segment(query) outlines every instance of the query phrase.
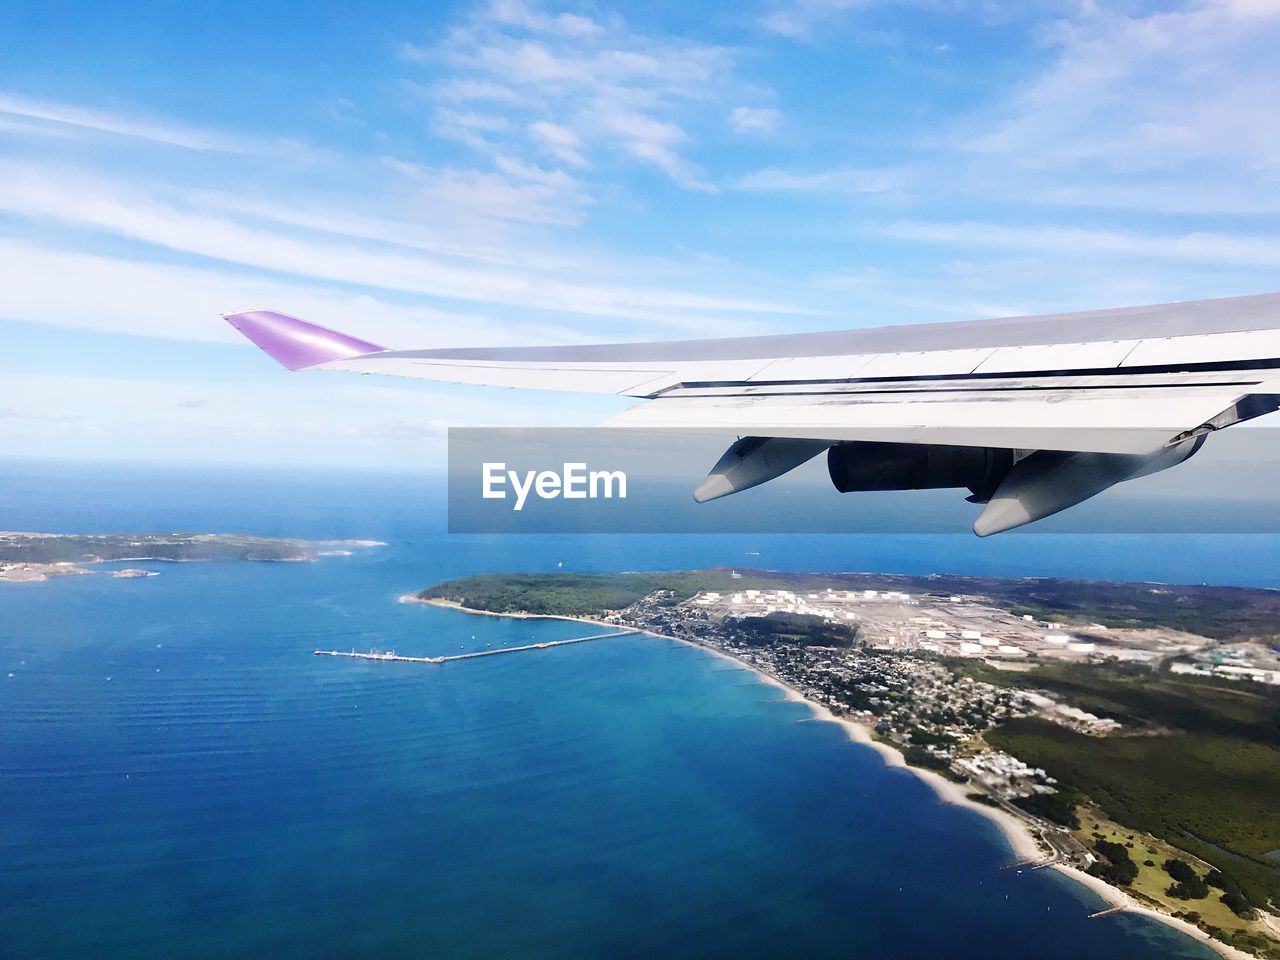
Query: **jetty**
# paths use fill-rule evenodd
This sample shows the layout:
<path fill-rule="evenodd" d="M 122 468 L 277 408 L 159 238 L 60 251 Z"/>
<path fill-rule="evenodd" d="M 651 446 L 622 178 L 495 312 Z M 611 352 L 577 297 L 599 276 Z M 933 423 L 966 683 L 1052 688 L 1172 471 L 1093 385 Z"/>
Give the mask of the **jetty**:
<path fill-rule="evenodd" d="M 1093 919 L 1108 916 L 1123 911 L 1127 909 L 1127 904 L 1122 903 L 1100 910 L 1089 915 L 1087 919 Z"/>
<path fill-rule="evenodd" d="M 638 631 L 628 629 L 561 640 L 547 641 L 519 646 L 503 647 L 452 655 L 446 655 L 435 657 L 418 657 L 401 655 L 393 651 L 378 651 L 372 650 L 365 652 L 316 649 L 312 652 L 318 656 L 329 656 L 368 660 L 440 664 L 483 657 L 546 649 L 567 645 L 620 637 L 637 634 Z"/>

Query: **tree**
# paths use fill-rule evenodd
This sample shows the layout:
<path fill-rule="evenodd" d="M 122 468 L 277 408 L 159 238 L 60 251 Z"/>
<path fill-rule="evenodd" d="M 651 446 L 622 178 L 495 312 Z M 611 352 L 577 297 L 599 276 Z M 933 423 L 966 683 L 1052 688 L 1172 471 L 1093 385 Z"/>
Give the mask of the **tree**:
<path fill-rule="evenodd" d="M 1138 868 L 1131 858 L 1128 850 L 1124 845 L 1103 839 L 1095 842 L 1095 850 L 1103 859 L 1093 864 L 1088 872 L 1116 885 L 1129 885 L 1138 875 Z"/>
<path fill-rule="evenodd" d="M 1252 905 L 1238 888 L 1228 890 L 1222 894 L 1219 900 L 1238 916 L 1244 919 L 1251 919 L 1254 915 L 1254 909 Z"/>
<path fill-rule="evenodd" d="M 1176 881 L 1185 882 L 1196 879 L 1196 875 L 1192 867 L 1185 861 L 1176 858 L 1172 858 L 1165 861 L 1164 867 L 1165 871 Z"/>
<path fill-rule="evenodd" d="M 1166 894 L 1177 899 L 1190 900 L 1197 900 L 1206 897 L 1209 891 L 1206 882 L 1198 876 L 1190 864 L 1180 859 L 1172 858 L 1165 862 L 1164 869 L 1176 882 L 1167 889 Z"/>
<path fill-rule="evenodd" d="M 1056 793 L 1036 793 L 1026 797 L 1017 797 L 1012 800 L 1014 804 L 1034 815 L 1039 816 L 1071 829 L 1079 829 L 1080 824 L 1076 808 L 1079 801 L 1078 795 L 1069 791 L 1060 791 Z"/>

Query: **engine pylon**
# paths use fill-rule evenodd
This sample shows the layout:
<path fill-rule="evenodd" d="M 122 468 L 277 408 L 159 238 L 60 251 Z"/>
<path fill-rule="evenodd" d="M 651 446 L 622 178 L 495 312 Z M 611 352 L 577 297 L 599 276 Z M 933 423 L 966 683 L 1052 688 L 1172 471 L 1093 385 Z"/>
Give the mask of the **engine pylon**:
<path fill-rule="evenodd" d="M 1144 455 L 1113 454 L 1084 452 L 1039 451 L 1018 461 L 1000 484 L 973 525 L 973 532 L 982 538 L 1006 531 L 1049 516 L 1086 500 L 1120 482 L 1160 471 L 1181 463 L 1194 454 L 1203 443 L 1204 437 L 1198 436 Z"/>
<path fill-rule="evenodd" d="M 728 448 L 693 494 L 693 499 L 700 503 L 720 498 L 765 483 L 801 465 L 832 446 L 833 441 L 781 438 L 744 437 L 738 440 Z"/>

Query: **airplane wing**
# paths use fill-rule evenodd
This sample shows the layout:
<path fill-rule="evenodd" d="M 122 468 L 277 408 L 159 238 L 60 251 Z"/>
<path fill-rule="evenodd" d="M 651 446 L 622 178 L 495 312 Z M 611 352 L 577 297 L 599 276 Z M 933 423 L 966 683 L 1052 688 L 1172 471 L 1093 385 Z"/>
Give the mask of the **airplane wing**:
<path fill-rule="evenodd" d="M 948 448 L 1017 451 L 1004 479 L 1035 472 L 1021 462 L 1051 453 L 1089 476 L 1129 471 L 1105 486 L 1141 472 L 1152 457 L 1168 459 L 1168 451 L 1197 449 L 1205 433 L 1280 408 L 1280 293 L 1053 315 L 757 337 L 604 345 L 395 351 L 268 310 L 229 315 L 228 321 L 287 368 L 386 374 L 457 383 L 623 395 L 644 400 L 605 425 L 729 434 L 760 441 L 747 454 L 731 448 L 708 479 L 720 478 L 701 500 L 755 486 L 830 447 L 830 456 L 884 458 L 892 447 L 941 448 L 935 459 L 946 459 Z M 994 490 L 973 490 L 979 501 L 1000 499 Z M 1050 471 L 1060 487 L 1064 466 Z"/>

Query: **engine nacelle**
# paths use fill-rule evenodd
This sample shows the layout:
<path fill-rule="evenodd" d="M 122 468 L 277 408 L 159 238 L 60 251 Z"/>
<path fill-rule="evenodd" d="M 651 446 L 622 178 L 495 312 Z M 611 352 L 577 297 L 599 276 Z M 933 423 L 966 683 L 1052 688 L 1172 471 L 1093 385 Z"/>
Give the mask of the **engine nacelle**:
<path fill-rule="evenodd" d="M 828 470 L 835 488 L 842 493 L 849 492 L 968 488 L 975 502 L 985 502 L 1013 467 L 1016 453 L 1008 449 L 943 445 L 855 441 L 838 443 L 828 450 Z"/>

